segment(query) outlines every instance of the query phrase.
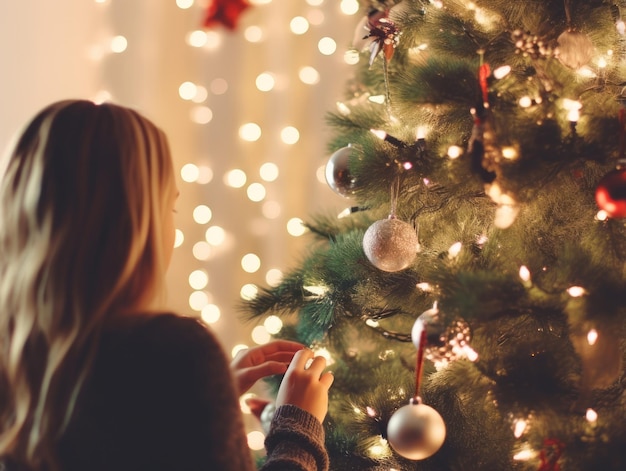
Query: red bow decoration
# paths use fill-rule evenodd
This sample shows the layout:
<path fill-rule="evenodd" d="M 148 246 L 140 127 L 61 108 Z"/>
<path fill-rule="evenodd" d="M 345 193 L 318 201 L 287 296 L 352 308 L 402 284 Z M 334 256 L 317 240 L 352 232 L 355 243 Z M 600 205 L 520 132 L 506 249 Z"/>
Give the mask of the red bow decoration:
<path fill-rule="evenodd" d="M 209 0 L 203 25 L 208 28 L 220 24 L 231 30 L 235 29 L 240 16 L 243 11 L 250 6 L 247 0 Z"/>
<path fill-rule="evenodd" d="M 541 463 L 537 471 L 560 471 L 560 466 L 558 462 L 565 447 L 565 445 L 560 441 L 556 439 L 545 439 L 543 443 L 543 447 L 539 455 Z"/>

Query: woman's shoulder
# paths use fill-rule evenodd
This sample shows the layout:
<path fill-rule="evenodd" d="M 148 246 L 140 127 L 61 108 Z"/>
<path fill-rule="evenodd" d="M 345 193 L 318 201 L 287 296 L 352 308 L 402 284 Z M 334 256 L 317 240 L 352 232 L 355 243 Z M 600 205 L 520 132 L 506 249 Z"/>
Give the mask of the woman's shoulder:
<path fill-rule="evenodd" d="M 146 357 L 154 359 L 166 357 L 170 359 L 194 356 L 223 356 L 221 346 L 212 332 L 198 319 L 169 312 L 161 312 L 135 315 L 130 315 L 107 326 L 102 339 L 102 347 L 107 354 L 116 353 L 124 357 Z"/>

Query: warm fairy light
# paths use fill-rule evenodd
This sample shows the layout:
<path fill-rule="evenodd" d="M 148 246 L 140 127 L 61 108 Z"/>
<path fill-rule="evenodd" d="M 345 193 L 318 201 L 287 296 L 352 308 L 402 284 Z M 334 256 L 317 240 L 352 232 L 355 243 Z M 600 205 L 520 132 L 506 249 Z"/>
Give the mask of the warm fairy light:
<path fill-rule="evenodd" d="M 529 270 L 526 266 L 522 265 L 519 270 L 519 276 L 522 281 L 526 283 L 530 281 L 531 279 L 531 274 Z"/>
<path fill-rule="evenodd" d="M 579 110 L 582 108 L 582 104 L 579 101 L 566 98 L 565 98 L 561 101 L 563 101 L 563 108 L 566 110 Z"/>
<path fill-rule="evenodd" d="M 532 101 L 531 97 L 527 96 L 522 96 L 518 101 L 519 106 L 523 108 L 527 108 L 531 106 L 532 106 Z"/>
<path fill-rule="evenodd" d="M 290 22 L 290 28 L 291 32 L 297 35 L 301 35 L 307 32 L 309 28 L 309 23 L 307 19 L 301 16 L 295 16 Z"/>
<path fill-rule="evenodd" d="M 452 245 L 448 250 L 448 258 L 452 259 L 458 256 L 462 248 L 462 244 L 461 242 L 457 242 L 453 244 Z"/>
<path fill-rule="evenodd" d="M 527 445 L 525 447 L 518 452 L 513 456 L 513 459 L 517 461 L 527 461 L 535 457 L 537 453 Z"/>
<path fill-rule="evenodd" d="M 416 287 L 424 292 L 431 292 L 434 290 L 432 285 L 429 283 L 426 282 L 416 283 Z"/>
<path fill-rule="evenodd" d="M 127 49 L 128 43 L 127 39 L 123 36 L 120 35 L 113 37 L 110 44 L 110 48 L 112 52 L 117 53 L 121 53 L 125 51 Z"/>
<path fill-rule="evenodd" d="M 601 57 L 598 60 L 598 64 L 597 64 L 600 69 L 602 69 L 606 67 L 607 66 L 607 62 L 605 58 Z"/>
<path fill-rule="evenodd" d="M 375 328 L 379 326 L 379 323 L 376 321 L 372 319 L 367 319 L 365 322 L 365 324 L 369 326 Z"/>
<path fill-rule="evenodd" d="M 197 87 L 195 83 L 188 81 L 182 83 L 179 87 L 179 95 L 181 99 L 186 100 L 190 100 L 196 95 Z"/>
<path fill-rule="evenodd" d="M 271 268 L 273 269 L 268 270 L 265 276 L 265 280 L 268 285 L 272 287 L 279 285 L 280 283 L 283 279 L 283 274 L 282 270 L 275 268 Z"/>
<path fill-rule="evenodd" d="M 271 335 L 264 326 L 260 325 L 253 328 L 251 332 L 251 337 L 253 341 L 257 344 L 261 345 L 266 344 L 271 341 Z"/>
<path fill-rule="evenodd" d="M 97 92 L 96 93 L 92 100 L 95 104 L 102 104 L 108 101 L 112 101 L 112 95 L 109 91 L 105 90 L 101 90 Z"/>
<path fill-rule="evenodd" d="M 508 75 L 512 69 L 511 70 L 511 66 L 505 65 L 495 69 L 493 72 L 493 76 L 497 79 L 501 79 Z"/>
<path fill-rule="evenodd" d="M 369 96 L 368 99 L 370 101 L 379 104 L 384 104 L 385 102 L 385 96 L 383 95 L 372 95 L 374 96 Z"/>
<path fill-rule="evenodd" d="M 239 352 L 245 350 L 249 348 L 249 346 L 245 344 L 236 344 L 231 350 L 231 358 L 235 358 Z"/>
<path fill-rule="evenodd" d="M 418 126 L 418 127 L 416 131 L 416 138 L 417 140 L 426 138 L 428 132 L 428 128 L 425 126 Z"/>
<path fill-rule="evenodd" d="M 451 159 L 456 159 L 462 155 L 463 155 L 464 151 L 462 147 L 455 145 L 448 147 L 447 154 L 447 156 Z"/>
<path fill-rule="evenodd" d="M 215 324 L 219 320 L 221 316 L 221 312 L 218 306 L 214 304 L 208 304 L 202 308 L 200 316 L 202 321 L 207 324 Z"/>
<path fill-rule="evenodd" d="M 345 116 L 350 114 L 351 112 L 350 108 L 348 106 L 341 102 L 336 102 L 336 106 L 340 114 L 341 114 Z"/>
<path fill-rule="evenodd" d="M 369 455 L 374 458 L 378 458 L 390 455 L 391 453 L 389 445 L 387 440 L 380 436 L 378 444 L 374 444 L 369 447 L 368 450 Z M 393 468 L 389 470 L 392 471 Z"/>
<path fill-rule="evenodd" d="M 592 328 L 587 334 L 587 341 L 590 346 L 596 345 L 595 344 L 598 338 L 598 334 L 597 330 Z"/>
<path fill-rule="evenodd" d="M 239 169 L 232 169 L 225 174 L 224 179 L 224 183 L 228 186 L 234 188 L 240 188 L 244 186 L 247 180 L 247 175 L 243 170 Z"/>
<path fill-rule="evenodd" d="M 211 168 L 205 165 L 197 166 L 198 170 L 198 175 L 196 181 L 197 183 L 202 184 L 206 184 L 213 180 L 213 172 Z"/>
<path fill-rule="evenodd" d="M 568 121 L 573 122 L 577 122 L 580 118 L 580 111 L 575 109 L 573 109 L 568 111 L 567 116 Z"/>
<path fill-rule="evenodd" d="M 568 121 L 573 122 L 577 122 L 580 118 L 580 111 L 583 105 L 579 101 L 566 98 L 562 100 L 563 107 L 567 112 L 567 117 Z"/>
<path fill-rule="evenodd" d="M 354 65 L 359 63 L 360 59 L 360 54 L 358 50 L 353 49 L 349 49 L 344 52 L 344 57 L 343 59 L 346 64 L 350 65 Z"/>
<path fill-rule="evenodd" d="M 580 297 L 586 294 L 586 290 L 583 288 L 579 286 L 572 286 L 566 290 L 569 295 L 573 297 Z"/>
<path fill-rule="evenodd" d="M 180 229 L 176 229 L 175 231 L 175 235 L 174 248 L 180 247 L 183 244 L 184 240 L 184 234 Z"/>
<path fill-rule="evenodd" d="M 295 217 L 290 219 L 287 223 L 287 232 L 291 235 L 297 237 L 303 235 L 307 230 L 303 223 L 302 219 L 298 218 L 299 217 Z"/>
<path fill-rule="evenodd" d="M 191 293 L 188 300 L 190 308 L 195 311 L 201 311 L 209 302 L 209 298 L 207 293 L 203 291 L 198 290 Z"/>
<path fill-rule="evenodd" d="M 216 50 L 220 47 L 222 43 L 223 37 L 219 32 L 215 31 L 207 31 L 206 36 L 207 40 L 204 48 L 210 50 Z"/>
<path fill-rule="evenodd" d="M 186 37 L 186 41 L 188 45 L 199 48 L 205 46 L 208 40 L 206 32 L 201 30 L 195 30 L 188 33 Z"/>
<path fill-rule="evenodd" d="M 176 5 L 181 9 L 187 9 L 194 5 L 194 0 L 176 0 Z"/>
<path fill-rule="evenodd" d="M 518 157 L 518 153 L 516 148 L 512 146 L 504 146 L 502 149 L 502 154 L 503 158 L 507 159 L 512 160 L 516 159 Z"/>
<path fill-rule="evenodd" d="M 204 241 L 196 242 L 192 248 L 192 253 L 195 259 L 202 261 L 205 261 L 209 259 L 213 250 L 213 249 L 209 243 Z"/>
<path fill-rule="evenodd" d="M 265 435 L 260 431 L 252 431 L 247 434 L 247 443 L 249 448 L 256 451 L 264 449 L 264 445 Z"/>
<path fill-rule="evenodd" d="M 192 109 L 190 113 L 192 121 L 199 124 L 206 124 L 213 120 L 213 111 L 209 107 L 203 106 L 197 106 Z"/>
<path fill-rule="evenodd" d="M 267 192 L 265 186 L 262 184 L 257 182 L 249 185 L 246 191 L 246 193 L 249 199 L 254 202 L 259 202 L 265 199 Z"/>
<path fill-rule="evenodd" d="M 298 142 L 300 138 L 300 134 L 298 129 L 292 126 L 287 126 L 281 130 L 281 140 L 286 144 L 292 145 Z"/>
<path fill-rule="evenodd" d="M 239 134 L 240 138 L 246 141 L 252 142 L 256 141 L 260 138 L 262 133 L 261 128 L 258 124 L 251 122 L 250 123 L 246 123 L 242 125 L 239 129 Z"/>
<path fill-rule="evenodd" d="M 265 72 L 258 75 L 255 82 L 257 89 L 261 91 L 265 92 L 269 91 L 273 89 L 275 85 L 275 78 L 271 73 Z"/>
<path fill-rule="evenodd" d="M 218 226 L 211 226 L 206 230 L 205 235 L 206 240 L 210 245 L 214 246 L 218 246 L 224 243 L 226 236 L 226 232 L 222 227 Z"/>
<path fill-rule="evenodd" d="M 348 208 L 343 209 L 337 216 L 339 220 L 340 219 L 350 216 L 352 213 L 352 209 L 348 207 Z"/>
<path fill-rule="evenodd" d="M 359 10 L 359 2 L 356 0 L 342 0 L 340 6 L 341 12 L 347 15 L 352 15 L 356 14 Z"/>
<path fill-rule="evenodd" d="M 309 293 L 310 293 L 316 296 L 320 297 L 326 294 L 329 290 L 328 286 L 322 285 L 306 285 L 308 286 L 303 286 L 303 289 Z"/>
<path fill-rule="evenodd" d="M 270 315 L 265 319 L 263 324 L 266 329 L 270 334 L 274 335 L 280 332 L 283 326 L 283 322 L 278 316 L 274 315 Z"/>
<path fill-rule="evenodd" d="M 254 273 L 259 270 L 261 265 L 261 261 L 259 256 L 253 253 L 248 253 L 242 257 L 241 261 L 241 265 L 244 271 L 250 273 Z"/>
<path fill-rule="evenodd" d="M 482 235 L 477 236 L 476 241 L 477 244 L 481 247 L 489 240 L 487 236 L 484 234 L 480 234 Z"/>
<path fill-rule="evenodd" d="M 276 219 L 281 215 L 282 211 L 282 207 L 280 203 L 276 201 L 265 201 L 262 206 L 261 210 L 264 217 L 268 219 Z"/>
<path fill-rule="evenodd" d="M 600 221 L 606 221 L 609 217 L 608 213 L 604 210 L 599 210 L 596 214 L 595 218 Z"/>
<path fill-rule="evenodd" d="M 376 136 L 380 139 L 383 140 L 387 137 L 387 133 L 385 131 L 381 130 L 374 129 L 370 129 L 370 132 Z"/>
<path fill-rule="evenodd" d="M 522 419 L 517 419 L 514 424 L 514 435 L 516 438 L 520 438 L 526 430 L 528 425 L 526 420 Z"/>
<path fill-rule="evenodd" d="M 191 98 L 192 101 L 196 103 L 201 103 L 205 101 L 207 99 L 208 95 L 208 91 L 205 87 L 200 85 L 196 85 L 196 91 L 195 95 Z"/>
<path fill-rule="evenodd" d="M 335 40 L 329 37 L 324 37 L 319 40 L 318 45 L 318 49 L 321 54 L 328 56 L 334 54 L 337 48 L 337 44 Z"/>
<path fill-rule="evenodd" d="M 244 300 L 249 301 L 255 299 L 258 294 L 258 288 L 256 285 L 249 283 L 251 284 L 245 284 L 240 290 L 240 297 Z"/>
<path fill-rule="evenodd" d="M 262 164 L 259 170 L 259 174 L 264 181 L 269 182 L 275 181 L 279 175 L 279 168 L 276 164 L 271 162 L 266 163 Z"/>
<path fill-rule="evenodd" d="M 298 73 L 299 79 L 304 83 L 308 85 L 314 85 L 319 83 L 321 77 L 319 72 L 313 67 L 309 66 L 305 66 L 300 69 Z"/>
<path fill-rule="evenodd" d="M 598 415 L 596 411 L 590 408 L 587 408 L 585 416 L 587 421 L 591 423 L 596 422 L 598 418 Z"/>
<path fill-rule="evenodd" d="M 204 270 L 195 270 L 191 272 L 188 278 L 189 285 L 195 290 L 201 290 L 205 288 L 209 282 L 209 278 L 208 273 Z"/>
<path fill-rule="evenodd" d="M 213 80 L 212 80 L 209 86 L 210 88 L 211 93 L 215 95 L 221 95 L 225 93 L 228 89 L 228 83 L 225 79 L 221 78 L 217 78 Z"/>
<path fill-rule="evenodd" d="M 252 43 L 256 43 L 261 42 L 264 37 L 263 29 L 255 25 L 247 27 L 244 31 L 244 38 L 248 41 Z"/>
<path fill-rule="evenodd" d="M 619 19 L 616 23 L 616 28 L 617 32 L 621 35 L 625 35 L 626 33 L 626 23 L 621 19 Z"/>

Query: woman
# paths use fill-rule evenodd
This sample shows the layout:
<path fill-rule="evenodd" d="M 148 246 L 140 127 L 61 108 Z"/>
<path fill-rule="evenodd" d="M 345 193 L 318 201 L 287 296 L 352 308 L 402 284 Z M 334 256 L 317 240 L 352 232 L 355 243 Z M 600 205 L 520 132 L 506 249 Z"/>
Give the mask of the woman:
<path fill-rule="evenodd" d="M 247 351 L 233 362 L 234 376 L 216 338 L 196 321 L 159 310 L 166 268 L 172 254 L 174 235 L 173 211 L 178 193 L 166 137 L 155 125 L 134 110 L 111 104 L 98 105 L 82 100 L 68 100 L 52 104 L 40 112 L 26 127 L 8 158 L 0 185 L 0 456 L 8 470 L 66 471 L 133 470 L 254 470 L 246 441 L 237 397 L 264 375 L 286 373 L 276 400 L 277 409 L 266 443 L 268 457 L 264 469 L 324 470 L 328 467 L 321 424 L 326 414 L 332 375 L 323 372 L 325 361 L 310 352 L 294 342 L 279 341 Z"/>

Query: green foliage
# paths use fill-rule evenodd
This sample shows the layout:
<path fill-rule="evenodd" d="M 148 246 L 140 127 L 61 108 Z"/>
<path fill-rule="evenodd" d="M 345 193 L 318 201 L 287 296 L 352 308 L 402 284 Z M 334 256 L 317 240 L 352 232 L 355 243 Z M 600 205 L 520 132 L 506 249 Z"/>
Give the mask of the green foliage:
<path fill-rule="evenodd" d="M 308 225 L 316 242 L 297 269 L 286 275 L 281 285 L 264 291 L 244 306 L 252 318 L 275 312 L 296 320 L 281 334 L 329 350 L 335 375 L 327 424 L 327 442 L 333 470 L 534 470 L 550 455 L 563 470 L 626 469 L 622 447 L 625 440 L 624 366 L 626 362 L 626 226 L 623 219 L 600 219 L 594 193 L 601 178 L 615 166 L 620 154 L 619 96 L 626 81 L 626 47 L 614 24 L 626 3 L 591 0 L 511 0 L 362 1 L 363 12 L 392 7 L 388 15 L 400 32 L 393 57 L 385 64 L 381 53 L 370 67 L 365 50 L 344 99 L 350 113 L 329 113 L 326 119 L 335 132 L 328 144 L 330 153 L 351 143 L 355 150 L 348 168 L 358 184 L 352 201 L 360 210 L 346 217 L 314 216 Z M 420 395 L 446 420 L 447 438 L 441 450 L 426 460 L 413 462 L 398 456 L 385 442 L 387 421 L 415 392 L 415 347 L 409 337 L 416 318 L 436 302 L 445 325 L 460 317 L 469 323 L 472 332 L 471 347 L 479 357 L 473 362 L 461 358 L 438 370 L 427 360 Z M 493 149 L 515 153 L 494 163 L 495 182 L 519 210 L 511 225 L 496 223 L 496 211 L 503 202 L 492 196 L 493 184 L 483 180 L 469 151 L 454 159 L 447 156 L 451 145 L 467 150 L 477 132 L 473 110 L 484 105 L 477 68 L 486 62 L 492 71 L 510 65 L 510 72 L 500 79 L 491 74 L 486 82 Z M 408 269 L 389 274 L 370 264 L 362 248 L 362 236 L 372 223 L 392 214 L 416 228 L 421 247 Z M 559 60 L 564 48 L 558 45 L 560 35 L 569 30 L 580 32 L 594 45 L 584 73 Z M 592 371 L 617 371 L 607 383 L 587 383 Z M 598 333 L 598 346 L 611 354 L 597 355 L 585 337 L 592 328 Z M 580 118 L 573 122 L 566 109 L 567 99 L 581 104 Z M 403 144 L 380 140 L 370 130 L 383 130 Z M 389 96 L 391 101 L 381 105 L 367 100 L 371 96 Z M 514 435 L 515 422 L 526 419 L 528 427 Z M 599 413 L 596 422 L 584 418 L 588 408 Z M 426 128 L 425 140 L 416 142 L 416 130 Z M 571 52 L 585 54 L 585 44 L 579 43 Z M 524 449 L 532 452 L 525 459 L 514 459 Z M 528 269 L 529 279 L 520 278 L 521 267 Z M 460 242 L 458 255 L 450 249 Z"/>

